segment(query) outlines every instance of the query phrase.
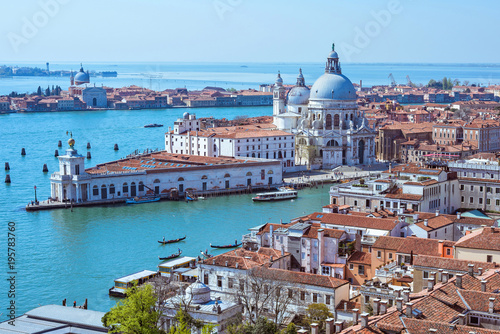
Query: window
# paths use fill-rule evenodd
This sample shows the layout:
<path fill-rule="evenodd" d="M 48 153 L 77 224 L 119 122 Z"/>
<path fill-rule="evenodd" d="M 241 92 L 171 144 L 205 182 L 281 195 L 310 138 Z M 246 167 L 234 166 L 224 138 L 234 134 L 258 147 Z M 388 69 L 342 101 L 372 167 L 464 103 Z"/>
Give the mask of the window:
<path fill-rule="evenodd" d="M 381 258 L 381 251 L 377 251 L 377 258 Z"/>
<path fill-rule="evenodd" d="M 317 293 L 313 293 L 313 303 L 317 303 L 318 299 L 318 294 Z"/>
<path fill-rule="evenodd" d="M 322 274 L 325 275 L 329 275 L 330 273 L 330 268 L 325 266 L 322 266 Z"/>
<path fill-rule="evenodd" d="M 479 198 L 479 204 L 482 204 L 483 202 L 483 198 Z"/>
<path fill-rule="evenodd" d="M 449 255 L 447 256 L 451 255 L 451 250 L 452 249 L 448 248 L 446 250 L 446 255 Z"/>
<path fill-rule="evenodd" d="M 305 300 L 305 292 L 303 291 L 301 291 L 300 296 L 300 300 L 303 301 Z"/>
<path fill-rule="evenodd" d="M 464 185 L 460 185 L 460 190 L 464 190 Z"/>
<path fill-rule="evenodd" d="M 393 254 L 391 253 L 389 253 L 389 257 L 388 255 L 389 259 L 391 259 L 393 258 Z"/>
<path fill-rule="evenodd" d="M 126 183 L 124 183 L 122 188 L 122 192 L 124 193 L 128 193 L 128 184 Z"/>
<path fill-rule="evenodd" d="M 463 204 L 464 200 L 464 196 L 461 196 L 461 201 Z"/>
<path fill-rule="evenodd" d="M 487 255 L 487 261 L 485 261 L 490 263 L 494 261 L 493 260 L 492 255 Z"/>
<path fill-rule="evenodd" d="M 228 288 L 233 288 L 234 286 L 234 278 L 228 278 Z"/>
<path fill-rule="evenodd" d="M 222 288 L 222 276 L 217 276 L 217 286 L 221 288 Z"/>
<path fill-rule="evenodd" d="M 429 272 L 427 271 L 423 271 L 423 277 L 424 279 L 429 278 Z"/>
<path fill-rule="evenodd" d="M 352 270 L 354 269 L 354 265 L 353 264 L 349 264 L 349 269 Z"/>
<path fill-rule="evenodd" d="M 289 287 L 288 292 L 288 298 L 293 298 L 293 289 L 290 289 Z"/>
<path fill-rule="evenodd" d="M 495 191 L 497 194 L 500 193 L 500 188 L 496 188 Z"/>
<path fill-rule="evenodd" d="M 364 299 L 366 305 L 367 304 L 370 302 L 370 297 L 367 295 L 365 295 L 365 301 Z"/>
<path fill-rule="evenodd" d="M 474 188 L 475 187 L 471 185 L 470 188 L 470 189 L 472 192 Z"/>
<path fill-rule="evenodd" d="M 239 287 L 240 291 L 244 291 L 245 283 L 243 279 L 240 279 L 239 282 Z"/>
<path fill-rule="evenodd" d="M 483 192 L 483 186 L 480 186 L 479 189 L 480 192 Z"/>
<path fill-rule="evenodd" d="M 94 186 L 93 189 L 93 195 L 96 196 L 99 194 L 99 191 L 97 186 Z"/>
<path fill-rule="evenodd" d="M 475 316 L 470 316 L 469 320 L 470 324 L 479 326 L 479 317 Z"/>
<path fill-rule="evenodd" d="M 500 204 L 500 200 L 497 199 L 496 201 L 496 205 L 499 206 Z"/>
<path fill-rule="evenodd" d="M 486 203 L 488 205 L 492 204 L 489 202 L 491 202 L 489 198 L 488 200 L 487 198 Z"/>
<path fill-rule="evenodd" d="M 473 197 L 470 197 L 470 203 L 473 204 L 474 200 L 473 202 Z"/>
<path fill-rule="evenodd" d="M 330 305 L 331 301 L 331 296 L 329 295 L 325 295 L 325 303 L 326 305 Z"/>
<path fill-rule="evenodd" d="M 204 284 L 208 285 L 209 283 L 209 277 L 208 273 L 205 273 L 204 276 Z"/>
<path fill-rule="evenodd" d="M 364 265 L 359 265 L 358 267 L 358 271 L 359 275 L 365 275 L 365 270 Z"/>

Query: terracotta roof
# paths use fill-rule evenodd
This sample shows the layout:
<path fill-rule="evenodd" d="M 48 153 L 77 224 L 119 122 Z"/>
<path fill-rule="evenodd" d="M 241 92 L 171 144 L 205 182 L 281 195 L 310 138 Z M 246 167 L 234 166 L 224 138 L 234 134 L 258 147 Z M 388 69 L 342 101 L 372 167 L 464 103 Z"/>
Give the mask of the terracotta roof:
<path fill-rule="evenodd" d="M 292 271 L 280 269 L 260 267 L 252 270 L 258 275 L 269 275 L 273 276 L 273 279 L 278 280 L 304 285 L 320 286 L 322 287 L 335 289 L 350 282 L 340 279 L 333 277 L 316 274 L 302 272 Z"/>
<path fill-rule="evenodd" d="M 401 246 L 404 241 L 405 238 L 396 237 L 384 236 L 379 236 L 373 245 L 372 248 L 376 248 L 392 250 L 396 251 Z"/>
<path fill-rule="evenodd" d="M 448 225 L 453 224 L 453 220 L 446 216 L 442 215 L 436 216 L 435 215 L 432 217 L 427 219 L 427 226 L 425 226 L 425 221 L 420 221 L 414 224 L 415 225 L 421 228 L 426 231 L 433 231 L 433 230 L 441 228 Z M 457 218 L 453 216 L 452 216 L 452 218 Z"/>
<path fill-rule="evenodd" d="M 316 212 L 307 216 L 306 219 L 322 222 L 320 223 L 324 224 L 342 226 L 347 226 L 365 228 L 384 230 L 390 231 L 394 228 L 396 224 L 394 223 L 395 219 L 383 218 L 374 218 L 363 216 L 357 216 L 345 214 L 331 213 L 322 213 Z"/>
<path fill-rule="evenodd" d="M 281 252 L 271 248 L 262 247 L 256 252 L 250 251 L 240 248 L 206 259 L 200 262 L 201 264 L 225 267 L 236 268 L 236 264 L 238 264 L 238 269 L 247 270 L 256 267 L 271 263 L 271 256 L 273 256 L 273 262 L 281 258 Z M 285 252 L 285 256 L 289 255 L 290 253 Z"/>
<path fill-rule="evenodd" d="M 474 270 L 476 273 L 478 268 L 482 268 L 483 270 L 492 269 L 497 267 L 495 264 L 486 262 L 463 260 L 459 259 L 438 257 L 434 256 L 420 255 L 414 259 L 414 266 L 417 266 L 429 268 L 444 269 L 444 270 L 461 272 L 465 273 L 468 272 L 468 264 L 474 264 Z"/>
<path fill-rule="evenodd" d="M 358 263 L 367 265 L 371 265 L 371 253 L 358 251 L 354 251 L 351 255 L 347 261 L 349 263 Z"/>
<path fill-rule="evenodd" d="M 351 311 L 354 309 L 361 309 L 361 304 L 356 302 L 352 301 L 341 300 L 337 307 L 336 308 L 337 311 L 345 311 L 343 310 L 347 309 L 347 311 Z"/>
<path fill-rule="evenodd" d="M 500 228 L 485 227 L 485 228 L 472 232 L 458 240 L 455 246 L 465 248 L 478 249 L 495 250 L 500 251 Z"/>
<path fill-rule="evenodd" d="M 408 237 L 404 238 L 387 236 L 380 236 L 375 242 L 372 247 L 375 248 L 396 250 L 397 253 L 407 254 L 411 254 L 412 250 L 414 255 L 419 255 L 440 256 L 439 249 L 439 245 L 440 241 L 435 239 L 420 238 L 414 237 Z M 445 240 L 443 243 L 444 246 L 451 247 L 454 245 L 454 242 Z"/>
<path fill-rule="evenodd" d="M 496 293 L 483 292 L 466 290 L 458 290 L 458 293 L 462 298 L 468 310 L 478 311 L 487 313 L 489 310 L 489 298 L 494 298 L 493 310 L 495 314 L 500 312 L 500 296 Z"/>
<path fill-rule="evenodd" d="M 404 318 L 403 320 L 406 330 L 407 334 L 428 334 L 430 329 L 436 329 L 438 334 L 469 334 L 472 332 L 476 334 L 487 334 L 500 333 L 498 330 L 493 330 L 477 327 L 465 326 L 447 323 L 448 322 L 433 321 L 411 318 Z"/>

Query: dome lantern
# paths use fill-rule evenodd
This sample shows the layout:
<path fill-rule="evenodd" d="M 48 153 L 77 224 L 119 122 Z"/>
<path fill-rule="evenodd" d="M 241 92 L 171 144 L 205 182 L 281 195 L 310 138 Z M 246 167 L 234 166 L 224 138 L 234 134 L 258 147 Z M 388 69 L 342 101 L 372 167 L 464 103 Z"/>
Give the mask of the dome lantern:
<path fill-rule="evenodd" d="M 282 86 L 283 84 L 283 79 L 281 78 L 280 71 L 278 71 L 278 74 L 275 82 L 276 86 Z"/>
<path fill-rule="evenodd" d="M 341 74 L 341 71 L 339 59 L 337 52 L 334 50 L 335 46 L 334 42 L 332 45 L 332 50 L 328 55 L 325 69 L 325 73 L 334 73 Z"/>

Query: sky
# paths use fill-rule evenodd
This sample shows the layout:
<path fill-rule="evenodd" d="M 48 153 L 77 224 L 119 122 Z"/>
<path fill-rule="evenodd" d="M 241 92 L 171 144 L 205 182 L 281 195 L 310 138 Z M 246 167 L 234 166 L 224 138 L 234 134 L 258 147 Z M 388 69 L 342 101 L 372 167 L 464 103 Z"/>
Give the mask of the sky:
<path fill-rule="evenodd" d="M 0 7 L 3 14 L 0 23 L 0 62 L 61 61 L 86 62 L 161 62 L 323 62 L 325 53 L 330 50 L 333 42 L 343 62 L 378 63 L 499 63 L 500 45 L 498 41 L 500 0 L 467 1 L 461 0 L 301 0 L 86 0 L 24 0 L 20 1 L 2 1 Z"/>

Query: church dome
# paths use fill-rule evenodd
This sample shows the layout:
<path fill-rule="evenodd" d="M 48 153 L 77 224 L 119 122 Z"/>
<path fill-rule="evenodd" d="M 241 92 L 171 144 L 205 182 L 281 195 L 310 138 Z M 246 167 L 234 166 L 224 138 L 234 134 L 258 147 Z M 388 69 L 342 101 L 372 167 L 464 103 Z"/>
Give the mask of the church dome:
<path fill-rule="evenodd" d="M 330 58 L 334 59 L 339 58 L 339 57 L 336 51 L 332 50 L 329 54 L 328 58 Z"/>
<path fill-rule="evenodd" d="M 197 304 L 203 304 L 209 302 L 211 299 L 210 295 L 211 291 L 209 287 L 199 281 L 195 281 L 197 282 L 193 283 L 187 288 L 186 293 L 188 294 L 188 298 L 190 299 L 192 303 Z"/>
<path fill-rule="evenodd" d="M 316 80 L 311 89 L 310 99 L 318 99 L 341 100 L 356 100 L 357 97 L 354 86 L 348 78 L 341 74 L 333 73 L 326 73 Z"/>
<path fill-rule="evenodd" d="M 79 72 L 78 72 L 74 78 L 76 86 L 77 85 L 78 85 L 86 83 L 90 83 L 90 77 L 88 72 L 84 72 L 83 68 L 82 66 Z"/>
<path fill-rule="evenodd" d="M 309 88 L 305 87 L 296 86 L 291 89 L 288 94 L 288 104 L 301 105 L 307 105 L 309 100 L 310 92 Z"/>

